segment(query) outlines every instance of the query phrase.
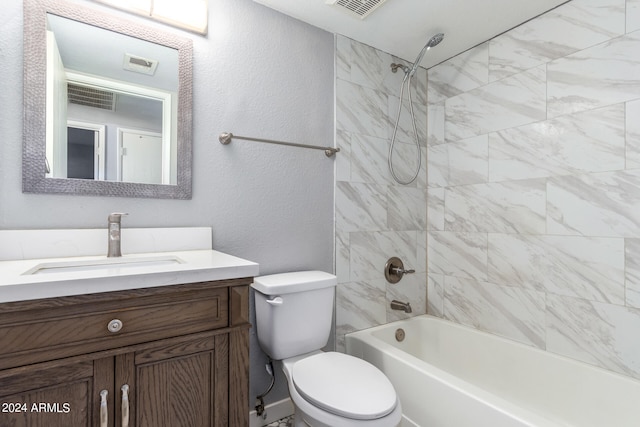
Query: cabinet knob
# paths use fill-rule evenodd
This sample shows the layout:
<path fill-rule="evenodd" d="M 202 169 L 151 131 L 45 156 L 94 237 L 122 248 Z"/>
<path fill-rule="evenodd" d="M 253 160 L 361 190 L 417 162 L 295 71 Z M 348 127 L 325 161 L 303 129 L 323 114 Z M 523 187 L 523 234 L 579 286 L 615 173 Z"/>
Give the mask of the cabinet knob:
<path fill-rule="evenodd" d="M 118 319 L 114 319 L 109 322 L 107 327 L 110 332 L 114 333 L 118 332 L 122 329 L 123 325 L 122 321 Z"/>

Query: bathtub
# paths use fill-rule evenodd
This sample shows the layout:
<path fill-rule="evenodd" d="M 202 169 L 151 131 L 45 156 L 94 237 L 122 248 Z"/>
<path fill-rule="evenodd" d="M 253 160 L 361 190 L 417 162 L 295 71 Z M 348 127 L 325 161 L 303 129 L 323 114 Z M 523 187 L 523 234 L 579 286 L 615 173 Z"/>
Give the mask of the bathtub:
<path fill-rule="evenodd" d="M 611 372 L 434 317 L 424 315 L 349 334 L 345 337 L 347 353 L 371 362 L 387 375 L 396 389 L 403 408 L 402 427 L 493 427 L 538 426 L 613 427 L 640 426 L 640 382 Z M 397 329 L 403 329 L 405 337 L 400 343 L 395 337 Z"/>

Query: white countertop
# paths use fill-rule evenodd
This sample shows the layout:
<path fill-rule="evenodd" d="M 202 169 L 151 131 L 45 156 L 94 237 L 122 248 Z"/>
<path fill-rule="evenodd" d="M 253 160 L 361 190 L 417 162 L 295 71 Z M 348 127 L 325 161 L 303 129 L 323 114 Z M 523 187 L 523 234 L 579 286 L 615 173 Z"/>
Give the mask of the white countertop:
<path fill-rule="evenodd" d="M 42 274 L 25 274 L 41 265 L 60 263 L 86 262 L 95 260 L 100 261 L 104 260 L 105 256 L 72 257 L 6 261 L 0 261 L 0 303 L 16 301 L 114 291 L 208 281 L 257 276 L 259 267 L 256 263 L 213 250 L 186 251 L 124 255 L 121 259 L 125 261 L 129 258 L 141 259 L 146 258 L 154 259 L 163 256 L 175 257 L 182 262 L 165 265 L 144 265 L 122 268 L 105 265 L 104 267 L 81 271 L 65 271 Z"/>
<path fill-rule="evenodd" d="M 0 303 L 153 287 L 257 276 L 259 272 L 259 264 L 211 249 L 211 228 L 195 228 L 149 229 L 129 229 L 127 235 L 123 232 L 123 257 L 107 258 L 102 252 L 106 243 L 106 230 L 0 230 Z M 64 267 L 90 264 L 89 268 L 73 268 Z M 173 263 L 157 262 L 153 260 L 172 260 Z M 63 268 L 50 268 L 44 272 L 46 268 L 51 266 Z"/>

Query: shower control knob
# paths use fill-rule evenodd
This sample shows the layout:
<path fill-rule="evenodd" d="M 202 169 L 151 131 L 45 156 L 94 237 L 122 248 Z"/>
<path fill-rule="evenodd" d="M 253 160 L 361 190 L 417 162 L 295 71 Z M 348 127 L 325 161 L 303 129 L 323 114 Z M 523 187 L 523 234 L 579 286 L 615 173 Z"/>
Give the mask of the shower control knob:
<path fill-rule="evenodd" d="M 384 273 L 387 281 L 393 284 L 398 283 L 402 278 L 406 274 L 416 273 L 414 269 L 404 269 L 404 265 L 401 259 L 397 257 L 391 257 L 385 265 Z"/>

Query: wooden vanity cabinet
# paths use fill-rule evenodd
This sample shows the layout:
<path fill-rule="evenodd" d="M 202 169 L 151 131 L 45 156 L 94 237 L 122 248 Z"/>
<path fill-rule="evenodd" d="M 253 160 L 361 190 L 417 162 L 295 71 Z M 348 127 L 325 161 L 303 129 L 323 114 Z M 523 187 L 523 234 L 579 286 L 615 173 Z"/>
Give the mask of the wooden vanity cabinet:
<path fill-rule="evenodd" d="M 220 427 L 248 425 L 249 307 L 248 302 L 250 278 L 229 280 L 0 304 L 0 427 L 101 427 L 101 391 L 107 391 L 106 427 Z M 128 386 L 128 412 L 123 397 L 122 385 Z M 114 319 L 121 322 L 121 328 L 114 327 Z"/>
<path fill-rule="evenodd" d="M 93 406 L 92 390 L 94 385 L 94 373 L 93 362 L 89 360 L 74 360 L 39 365 L 30 369 L 26 367 L 0 371 L 0 426 L 5 427 L 67 427 L 100 425 L 91 422 Z"/>

